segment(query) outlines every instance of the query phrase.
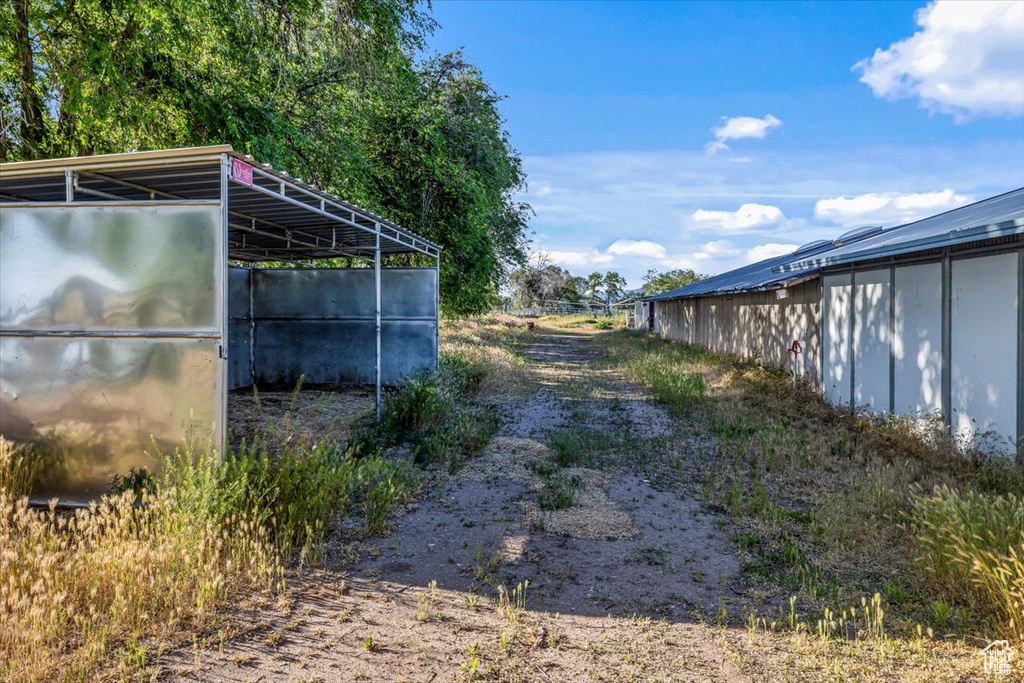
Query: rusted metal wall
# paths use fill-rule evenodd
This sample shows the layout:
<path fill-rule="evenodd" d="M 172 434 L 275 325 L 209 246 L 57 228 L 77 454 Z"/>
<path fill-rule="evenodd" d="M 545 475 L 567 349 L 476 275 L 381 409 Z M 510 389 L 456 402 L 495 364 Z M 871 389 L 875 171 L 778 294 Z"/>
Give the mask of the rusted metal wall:
<path fill-rule="evenodd" d="M 34 442 L 43 459 L 43 482 L 37 493 L 44 497 L 59 496 L 68 501 L 91 499 L 105 490 L 112 475 L 145 465 L 151 469 L 158 463 L 145 455 L 154 440 L 164 450 L 180 444 L 191 419 L 198 430 L 223 427 L 223 281 L 221 211 L 218 203 L 161 205 L 132 203 L 99 205 L 40 205 L 6 204 L 0 210 L 0 434 L 16 442 Z"/>
<path fill-rule="evenodd" d="M 724 296 L 712 296 L 655 302 L 655 329 L 663 338 L 701 345 L 718 352 L 733 354 L 746 359 L 754 359 L 765 364 L 791 370 L 792 362 L 788 350 L 793 340 L 800 340 L 803 350 L 797 361 L 797 374 L 805 381 L 820 386 L 820 339 L 821 307 L 820 280 L 816 279 L 788 288 L 788 298 L 779 299 L 776 291 L 754 292 Z"/>

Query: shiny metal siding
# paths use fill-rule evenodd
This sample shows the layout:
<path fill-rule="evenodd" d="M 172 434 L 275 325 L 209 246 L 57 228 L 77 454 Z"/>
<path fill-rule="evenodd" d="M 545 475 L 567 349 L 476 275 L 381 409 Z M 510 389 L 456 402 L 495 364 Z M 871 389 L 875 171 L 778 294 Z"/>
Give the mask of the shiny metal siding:
<path fill-rule="evenodd" d="M 219 443 L 223 388 L 221 384 L 222 304 L 218 285 L 222 271 L 220 209 L 217 203 L 163 206 L 135 202 L 127 205 L 4 205 L 0 213 L 0 433 L 15 441 L 34 442 L 44 457 L 44 479 L 39 495 L 60 495 L 66 500 L 88 500 L 105 490 L 111 476 L 135 465 L 158 469 L 160 462 L 145 455 L 153 441 L 166 450 L 180 444 L 191 420 L 200 432 L 216 428 Z"/>

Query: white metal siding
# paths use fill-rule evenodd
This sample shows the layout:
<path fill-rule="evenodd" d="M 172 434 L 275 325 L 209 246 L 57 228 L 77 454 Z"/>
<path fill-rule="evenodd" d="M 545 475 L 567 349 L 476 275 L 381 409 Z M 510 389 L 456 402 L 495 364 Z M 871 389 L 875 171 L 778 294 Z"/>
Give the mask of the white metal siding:
<path fill-rule="evenodd" d="M 823 327 L 822 352 L 823 360 L 823 392 L 828 401 L 834 404 L 848 404 L 851 396 L 850 347 L 850 310 L 852 283 L 850 274 L 826 276 L 822 279 Z"/>
<path fill-rule="evenodd" d="M 939 262 L 895 268 L 895 320 L 893 340 L 894 366 L 894 412 L 921 415 L 942 410 L 942 266 Z"/>
<path fill-rule="evenodd" d="M 876 411 L 889 410 L 890 281 L 890 271 L 887 269 L 857 272 L 854 278 L 854 301 L 855 311 L 852 348 L 854 366 L 853 381 L 853 397 L 855 405 Z"/>
<path fill-rule="evenodd" d="M 955 432 L 966 437 L 990 431 L 1002 439 L 1013 442 L 1016 438 L 1018 332 L 1017 327 L 1017 283 L 1018 253 L 1012 253 L 952 261 L 951 367 L 951 393 L 952 427 Z"/>

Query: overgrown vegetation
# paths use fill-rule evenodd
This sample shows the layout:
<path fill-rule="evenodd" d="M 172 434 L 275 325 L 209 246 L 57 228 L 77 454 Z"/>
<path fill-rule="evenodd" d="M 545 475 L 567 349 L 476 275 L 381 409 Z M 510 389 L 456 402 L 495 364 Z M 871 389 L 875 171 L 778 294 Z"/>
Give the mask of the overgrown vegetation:
<path fill-rule="evenodd" d="M 465 400 L 478 390 L 486 374 L 486 370 L 458 355 L 443 353 L 439 372 L 412 379 L 398 392 L 387 397 L 384 403 L 381 422 L 377 423 L 368 419 L 354 431 L 348 447 L 350 454 L 380 453 L 386 447 L 407 444 L 416 463 L 440 465 L 452 472 L 456 471 L 468 457 L 482 449 L 491 439 L 499 425 L 493 405 Z"/>
<path fill-rule="evenodd" d="M 907 633 L 941 631 L 988 637 L 1024 638 L 1024 504 L 1024 471 L 1009 459 L 967 449 L 929 422 L 856 415 L 832 408 L 806 386 L 794 393 L 787 375 L 688 345 L 668 342 L 635 331 L 619 331 L 595 337 L 611 363 L 648 388 L 657 400 L 697 422 L 714 440 L 703 452 L 701 492 L 708 502 L 729 512 L 740 529 L 736 534 L 750 589 L 759 595 L 798 595 L 806 617 L 834 636 L 838 622 L 851 637 L 869 633 L 861 623 L 839 618 L 858 606 L 856 596 L 879 595 L 889 628 Z M 769 618 L 764 622 L 784 626 L 786 621 Z"/>
<path fill-rule="evenodd" d="M 346 519 L 360 519 L 366 535 L 387 533 L 396 507 L 414 496 L 421 480 L 411 462 L 431 462 L 453 469 L 488 442 L 497 425 L 493 408 L 470 399 L 485 380 L 487 370 L 455 354 L 445 354 L 440 372 L 419 378 L 388 397 L 382 424 L 364 423 L 349 446 L 289 434 L 287 424 L 266 424 L 250 443 L 238 444 L 221 460 L 210 443 L 192 435 L 172 454 L 155 454 L 163 463 L 159 475 L 136 469 L 111 481 L 111 494 L 88 508 L 73 511 L 32 509 L 27 502 L 34 467 L 31 455 L 0 439 L 0 651 L 0 679 L 16 681 L 90 680 L 95 672 L 120 668 L 123 677 L 143 668 L 152 648 L 208 630 L 223 606 L 241 596 L 270 598 L 284 589 L 287 568 L 321 561 L 327 537 Z M 400 442 L 410 445 L 412 458 L 404 459 L 385 449 Z"/>

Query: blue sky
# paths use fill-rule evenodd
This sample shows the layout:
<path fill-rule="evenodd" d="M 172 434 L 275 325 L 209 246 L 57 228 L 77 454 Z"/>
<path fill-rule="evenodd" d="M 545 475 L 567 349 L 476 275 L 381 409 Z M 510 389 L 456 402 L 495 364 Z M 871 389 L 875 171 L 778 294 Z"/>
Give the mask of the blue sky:
<path fill-rule="evenodd" d="M 866 224 L 896 225 L 1024 185 L 1024 3 L 801 3 L 479 2 L 435 0 L 433 13 L 439 24 L 430 48 L 443 52 L 461 47 L 504 99 L 500 108 L 528 173 L 534 247 L 576 273 L 617 269 L 636 287 L 648 268 L 690 267 L 713 274 Z"/>

